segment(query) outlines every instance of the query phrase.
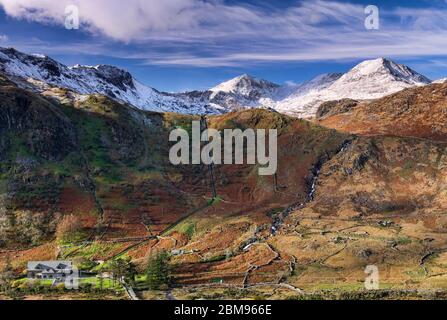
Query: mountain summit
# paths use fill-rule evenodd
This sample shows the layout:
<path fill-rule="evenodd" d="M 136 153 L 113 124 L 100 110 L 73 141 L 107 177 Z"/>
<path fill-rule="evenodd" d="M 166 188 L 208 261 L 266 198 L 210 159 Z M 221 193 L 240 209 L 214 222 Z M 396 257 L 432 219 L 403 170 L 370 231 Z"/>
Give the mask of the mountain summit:
<path fill-rule="evenodd" d="M 347 95 L 342 98 L 363 99 L 373 99 L 382 97 L 385 95 L 391 94 L 411 86 L 419 86 L 431 83 L 431 80 L 404 65 L 396 63 L 384 58 L 365 61 L 359 64 L 339 79 L 330 89 L 337 93 Z"/>
<path fill-rule="evenodd" d="M 350 71 L 346 76 L 350 78 L 361 77 L 373 75 L 381 75 L 392 76 L 396 79 L 409 81 L 407 82 L 417 84 L 420 83 L 427 83 L 431 82 L 431 80 L 423 76 L 406 66 L 401 64 L 398 64 L 392 61 L 385 58 L 377 58 L 379 59 L 369 60 L 365 61 L 359 64 Z"/>
<path fill-rule="evenodd" d="M 275 90 L 279 88 L 280 86 L 274 83 L 264 80 L 255 78 L 249 75 L 245 74 L 225 82 L 209 90 L 215 92 L 219 92 L 232 93 L 243 96 L 249 98 L 253 96 L 258 96 L 266 94 L 272 94 Z"/>

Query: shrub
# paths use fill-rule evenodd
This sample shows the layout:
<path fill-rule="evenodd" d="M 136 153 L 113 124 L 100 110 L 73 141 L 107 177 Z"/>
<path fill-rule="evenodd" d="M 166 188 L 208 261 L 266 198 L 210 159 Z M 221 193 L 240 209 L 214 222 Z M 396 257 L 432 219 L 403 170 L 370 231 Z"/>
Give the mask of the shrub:
<path fill-rule="evenodd" d="M 58 283 L 54 288 L 57 292 L 61 293 L 65 292 L 65 283 Z"/>
<path fill-rule="evenodd" d="M 171 275 L 171 268 L 169 262 L 169 256 L 166 252 L 162 252 L 149 259 L 147 270 L 147 284 L 151 290 L 158 290 L 162 288 L 170 286 L 172 280 Z"/>

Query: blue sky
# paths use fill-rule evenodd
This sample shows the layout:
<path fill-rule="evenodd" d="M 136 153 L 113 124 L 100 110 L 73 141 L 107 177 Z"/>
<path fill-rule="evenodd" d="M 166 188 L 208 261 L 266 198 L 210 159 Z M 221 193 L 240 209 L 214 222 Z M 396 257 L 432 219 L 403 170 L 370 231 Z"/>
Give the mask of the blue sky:
<path fill-rule="evenodd" d="M 127 69 L 139 80 L 160 90 L 169 91 L 182 91 L 208 88 L 238 75 L 246 73 L 282 84 L 288 82 L 300 83 L 324 72 L 345 72 L 359 62 L 366 59 L 384 56 L 405 64 L 433 79 L 447 77 L 447 0 L 365 1 L 283 0 L 279 1 L 189 0 L 0 0 L 0 46 L 12 46 L 25 52 L 47 54 L 68 65 L 79 64 L 93 65 L 100 64 L 113 64 Z M 78 7 L 81 24 L 79 30 L 68 30 L 64 28 L 66 6 L 74 4 Z M 368 30 L 364 27 L 365 7 L 372 4 L 379 8 L 380 30 Z"/>

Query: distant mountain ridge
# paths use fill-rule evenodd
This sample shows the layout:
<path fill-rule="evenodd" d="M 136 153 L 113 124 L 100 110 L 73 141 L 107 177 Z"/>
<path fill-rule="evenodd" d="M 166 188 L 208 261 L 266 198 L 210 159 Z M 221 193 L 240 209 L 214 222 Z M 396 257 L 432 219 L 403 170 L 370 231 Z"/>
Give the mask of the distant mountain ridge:
<path fill-rule="evenodd" d="M 53 87 L 66 88 L 82 95 L 98 93 L 145 110 L 160 112 L 174 112 L 188 114 L 221 114 L 251 108 L 270 108 L 283 113 L 305 118 L 314 117 L 318 108 L 323 102 L 348 98 L 360 100 L 377 99 L 413 86 L 421 86 L 431 83 L 431 80 L 404 65 L 382 58 L 362 62 L 345 74 L 337 73 L 324 74 L 300 85 L 280 85 L 261 79 L 257 79 L 246 74 L 220 84 L 208 90 L 179 93 L 165 93 L 143 84 L 134 78 L 128 71 L 109 65 L 101 65 L 93 67 L 77 65 L 70 68 L 44 55 L 33 55 L 22 53 L 12 48 L 0 48 L 0 71 L 4 73 L 13 81 L 22 86 L 40 91 Z"/>

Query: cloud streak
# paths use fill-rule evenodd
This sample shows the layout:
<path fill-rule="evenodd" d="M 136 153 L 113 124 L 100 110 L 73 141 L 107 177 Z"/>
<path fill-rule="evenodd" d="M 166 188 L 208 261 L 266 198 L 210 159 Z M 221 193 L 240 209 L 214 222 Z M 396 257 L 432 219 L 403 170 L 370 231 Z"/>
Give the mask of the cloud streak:
<path fill-rule="evenodd" d="M 261 63 L 352 59 L 385 56 L 397 57 L 403 56 L 445 55 L 447 51 L 447 9 L 439 8 L 398 8 L 380 11 L 381 29 L 375 32 L 364 29 L 364 6 L 334 1 L 302 1 L 286 8 L 264 7 L 249 5 L 231 5 L 219 0 L 204 1 L 198 0 L 126 0 L 61 0 L 57 2 L 50 0 L 0 0 L 5 12 L 12 17 L 48 24 L 63 25 L 65 6 L 73 4 L 79 6 L 81 26 L 87 33 L 127 44 L 131 47 L 114 54 L 127 58 L 142 59 L 147 64 L 209 67 L 214 66 L 234 66 Z"/>

